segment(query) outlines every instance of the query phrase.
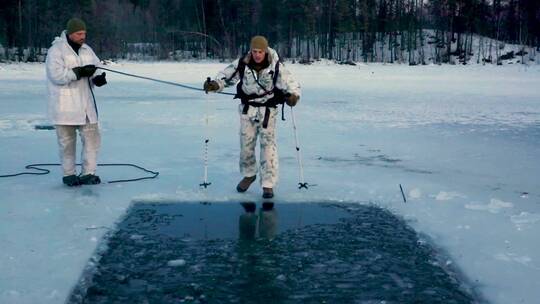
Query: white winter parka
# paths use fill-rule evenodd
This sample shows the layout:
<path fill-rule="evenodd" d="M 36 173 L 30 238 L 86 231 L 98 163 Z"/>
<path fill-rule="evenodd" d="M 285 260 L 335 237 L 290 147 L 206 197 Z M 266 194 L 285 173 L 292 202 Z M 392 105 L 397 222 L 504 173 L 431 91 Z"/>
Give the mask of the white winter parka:
<path fill-rule="evenodd" d="M 49 103 L 48 107 L 49 117 L 54 124 L 59 125 L 82 125 L 86 124 L 88 119 L 89 123 L 97 123 L 98 120 L 96 108 L 91 90 L 92 82 L 90 78 L 82 77 L 79 81 L 71 68 L 91 64 L 99 66 L 100 61 L 93 51 L 87 44 L 83 44 L 79 50 L 78 55 L 67 42 L 66 31 L 63 31 L 60 36 L 55 38 L 47 53 L 46 62 L 46 68 L 49 99 Z"/>

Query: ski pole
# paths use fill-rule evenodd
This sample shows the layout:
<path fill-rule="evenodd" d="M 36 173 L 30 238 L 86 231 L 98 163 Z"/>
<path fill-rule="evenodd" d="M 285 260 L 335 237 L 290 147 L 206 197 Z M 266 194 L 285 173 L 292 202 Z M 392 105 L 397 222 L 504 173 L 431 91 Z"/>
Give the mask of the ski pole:
<path fill-rule="evenodd" d="M 404 204 L 405 203 L 407 202 L 406 197 L 405 195 L 401 184 L 399 184 L 400 189 L 402 196 Z"/>
<path fill-rule="evenodd" d="M 205 91 L 206 95 L 205 102 L 205 130 L 204 151 L 204 180 L 199 186 L 203 187 L 206 189 L 211 184 L 208 180 L 208 155 L 209 133 L 209 100 L 208 91 Z M 207 81 L 209 82 L 211 81 L 210 77 L 207 77 Z"/>
<path fill-rule="evenodd" d="M 292 106 L 291 109 L 291 113 L 293 125 L 294 134 L 296 149 L 297 158 L 299 167 L 299 176 L 300 180 L 298 184 L 300 186 L 297 188 L 301 189 L 303 188 L 308 189 L 308 185 L 309 184 L 304 181 L 304 175 L 303 170 L 302 159 L 300 151 L 300 147 L 298 138 L 296 122 L 294 113 L 293 108 Z"/>

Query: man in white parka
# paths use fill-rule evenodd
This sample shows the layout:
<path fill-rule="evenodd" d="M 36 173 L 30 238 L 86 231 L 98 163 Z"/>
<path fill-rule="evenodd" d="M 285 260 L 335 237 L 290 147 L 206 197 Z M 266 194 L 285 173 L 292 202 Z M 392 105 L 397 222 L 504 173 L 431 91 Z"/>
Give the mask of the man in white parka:
<path fill-rule="evenodd" d="M 276 125 L 277 106 L 284 102 L 291 107 L 297 104 L 301 93 L 300 86 L 281 62 L 275 50 L 269 47 L 266 37 L 261 36 L 254 36 L 251 41 L 249 54 L 233 62 L 217 75 L 215 79 L 204 83 L 204 91 L 221 91 L 225 87 L 237 83 L 237 93 L 235 97 L 242 100 L 239 106 L 240 118 L 240 172 L 244 176 L 237 186 L 237 192 L 245 192 L 255 180 L 258 171 L 260 175 L 260 182 L 263 189 L 263 198 L 272 198 L 274 194 L 273 189 L 278 179 L 278 158 L 275 129 Z M 257 166 L 255 151 L 257 138 L 260 142 L 260 165 Z"/>
<path fill-rule="evenodd" d="M 104 73 L 94 77 L 95 72 L 100 61 L 91 48 L 85 43 L 86 37 L 86 25 L 81 19 L 73 18 L 68 21 L 66 29 L 53 42 L 47 53 L 46 65 L 49 99 L 49 116 L 55 126 L 56 130 L 63 170 L 63 183 L 69 186 L 77 186 L 83 184 L 97 184 L 101 182 L 99 176 L 95 175 L 97 163 L 97 156 L 101 141 L 98 123 L 98 113 L 92 89 L 93 86 L 101 86 L 107 83 Z M 80 175 L 76 175 L 76 150 L 77 130 L 80 135 L 82 143 L 82 171 Z"/>

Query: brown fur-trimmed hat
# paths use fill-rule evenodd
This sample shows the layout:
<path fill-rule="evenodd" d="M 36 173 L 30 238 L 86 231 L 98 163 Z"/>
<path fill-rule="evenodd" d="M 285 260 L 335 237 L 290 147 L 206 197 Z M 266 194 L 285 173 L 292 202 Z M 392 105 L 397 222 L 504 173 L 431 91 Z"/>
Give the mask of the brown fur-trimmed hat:
<path fill-rule="evenodd" d="M 250 48 L 253 49 L 260 49 L 266 51 L 268 50 L 268 43 L 267 39 L 263 36 L 255 36 L 251 39 Z"/>

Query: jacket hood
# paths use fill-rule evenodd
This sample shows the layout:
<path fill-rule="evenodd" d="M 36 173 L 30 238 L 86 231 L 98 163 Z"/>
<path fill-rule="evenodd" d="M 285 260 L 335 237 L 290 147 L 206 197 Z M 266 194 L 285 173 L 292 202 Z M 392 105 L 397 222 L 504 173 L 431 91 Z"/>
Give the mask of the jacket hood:
<path fill-rule="evenodd" d="M 58 43 L 65 42 L 67 43 L 67 39 L 66 30 L 63 30 L 60 35 L 54 38 L 54 39 L 51 44 L 54 45 Z"/>
<path fill-rule="evenodd" d="M 51 44 L 52 45 L 54 45 L 60 43 L 68 43 L 67 32 L 66 30 L 65 30 L 61 32 L 59 36 L 55 37 Z M 81 46 L 81 48 L 85 48 L 87 47 L 86 43 L 83 43 Z"/>

